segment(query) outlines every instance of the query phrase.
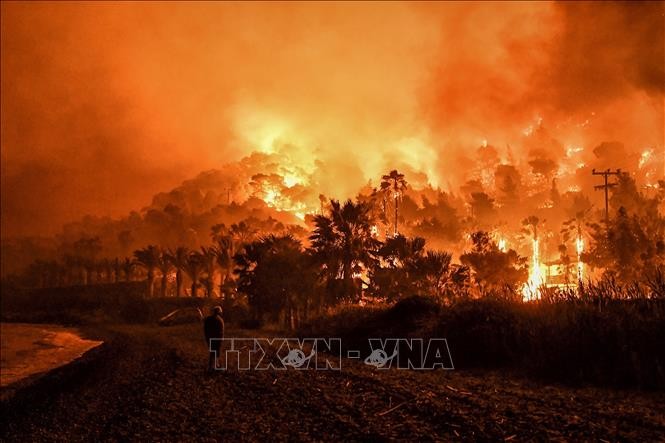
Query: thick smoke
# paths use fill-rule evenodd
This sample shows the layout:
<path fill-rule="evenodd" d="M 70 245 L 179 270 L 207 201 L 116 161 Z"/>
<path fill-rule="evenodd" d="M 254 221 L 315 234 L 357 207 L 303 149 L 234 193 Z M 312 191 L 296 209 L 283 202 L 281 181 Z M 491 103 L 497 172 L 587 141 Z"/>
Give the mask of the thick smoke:
<path fill-rule="evenodd" d="M 593 148 L 604 142 L 620 141 L 626 145 L 627 154 L 637 156 L 646 148 L 653 148 L 662 159 L 664 142 L 663 92 L 665 88 L 665 5 L 661 3 L 562 2 L 555 4 L 496 4 L 470 9 L 453 27 L 442 24 L 444 49 L 432 77 L 429 98 L 426 102 L 431 124 L 443 144 L 444 160 L 440 166 L 441 175 L 445 173 L 449 162 L 468 162 L 471 156 L 459 146 L 478 144 L 485 140 L 498 147 L 503 162 L 527 163 L 537 157 L 551 157 L 560 162 L 568 147 L 584 148 L 579 160 L 589 163 L 598 159 L 592 155 Z M 626 157 L 605 157 L 595 165 L 603 168 L 617 167 Z M 536 132 L 543 127 L 547 130 L 548 141 Z"/>
<path fill-rule="evenodd" d="M 663 105 L 665 50 L 663 3 L 368 4 L 230 4 L 120 3 L 116 4 L 2 3 L 2 236 L 54 234 L 63 224 L 87 214 L 118 216 L 146 205 L 156 193 L 173 187 L 198 173 L 245 157 L 254 151 L 277 154 L 297 175 L 310 177 L 318 192 L 340 198 L 354 195 L 360 187 L 393 167 L 405 172 L 413 184 L 430 184 L 455 192 L 467 181 L 484 179 L 475 173 L 481 160 L 514 165 L 523 180 L 531 171 L 553 176 L 558 168 L 573 168 L 561 186 L 592 186 L 588 167 L 616 167 L 621 159 L 634 168 L 646 147 L 663 157 Z M 604 143 L 622 143 L 621 158 L 597 148 Z M 495 149 L 494 161 L 476 151 L 484 142 Z"/>

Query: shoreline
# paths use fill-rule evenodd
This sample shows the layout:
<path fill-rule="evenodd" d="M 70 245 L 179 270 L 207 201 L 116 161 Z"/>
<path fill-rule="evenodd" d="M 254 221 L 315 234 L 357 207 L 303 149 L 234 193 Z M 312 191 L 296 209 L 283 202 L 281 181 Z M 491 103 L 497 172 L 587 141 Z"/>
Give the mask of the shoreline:
<path fill-rule="evenodd" d="M 0 399 L 5 402 L 21 390 L 30 386 L 50 373 L 83 358 L 92 351 L 104 345 L 105 341 L 97 328 L 75 327 L 49 323 L 2 322 L 2 383 L 0 387 Z"/>
<path fill-rule="evenodd" d="M 50 389 L 52 384 L 59 383 L 63 377 L 67 377 L 69 382 L 74 380 L 72 372 L 73 369 L 78 370 L 91 363 L 93 359 L 98 359 L 102 353 L 102 348 L 106 347 L 106 341 L 101 344 L 91 348 L 79 356 L 67 362 L 48 370 L 32 374 L 28 376 L 0 388 L 0 403 L 4 404 L 12 401 L 17 396 L 43 384 L 48 384 Z M 30 397 L 37 397 L 31 394 Z"/>

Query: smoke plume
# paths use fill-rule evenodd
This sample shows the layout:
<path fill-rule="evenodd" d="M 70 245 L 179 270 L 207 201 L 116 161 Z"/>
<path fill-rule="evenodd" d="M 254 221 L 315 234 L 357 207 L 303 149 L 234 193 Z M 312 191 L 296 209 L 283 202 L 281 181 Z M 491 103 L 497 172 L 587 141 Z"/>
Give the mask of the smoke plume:
<path fill-rule="evenodd" d="M 149 204 L 154 194 L 174 187 L 203 170 L 222 168 L 257 151 L 276 156 L 283 173 L 307 178 L 315 192 L 341 198 L 351 196 L 368 181 L 396 167 L 414 181 L 455 192 L 474 176 L 479 146 L 494 146 L 496 164 L 513 164 L 524 177 L 530 172 L 558 175 L 564 186 L 590 186 L 589 167 L 616 167 L 621 160 L 635 168 L 646 148 L 662 163 L 664 142 L 665 40 L 664 3 L 447 3 L 441 4 L 169 3 L 11 3 L 2 3 L 2 236 L 53 235 L 64 224 L 88 214 L 117 217 Z M 602 143 L 622 143 L 623 155 L 595 155 Z"/>

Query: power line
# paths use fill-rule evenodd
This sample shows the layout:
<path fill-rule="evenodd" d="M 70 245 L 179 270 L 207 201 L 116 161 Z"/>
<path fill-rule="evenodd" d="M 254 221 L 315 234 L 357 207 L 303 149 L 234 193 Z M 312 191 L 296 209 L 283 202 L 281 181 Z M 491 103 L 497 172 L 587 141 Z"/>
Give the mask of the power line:
<path fill-rule="evenodd" d="M 621 175 L 621 169 L 616 169 L 616 171 L 611 171 L 611 169 L 607 169 L 606 171 L 598 172 L 594 168 L 592 171 L 592 175 L 599 175 L 604 177 L 604 184 L 594 186 L 594 189 L 599 190 L 604 190 L 605 200 L 605 215 L 606 223 L 610 222 L 609 221 L 609 216 L 608 199 L 609 201 L 608 193 L 609 189 L 613 187 L 617 186 L 617 183 L 608 183 L 608 177 L 612 175 L 616 175 L 617 176 Z"/>

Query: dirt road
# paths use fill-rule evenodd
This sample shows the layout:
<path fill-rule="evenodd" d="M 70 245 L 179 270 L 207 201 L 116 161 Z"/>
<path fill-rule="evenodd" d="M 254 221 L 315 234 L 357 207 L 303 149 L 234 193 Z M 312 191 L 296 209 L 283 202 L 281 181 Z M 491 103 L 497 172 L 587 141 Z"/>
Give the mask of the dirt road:
<path fill-rule="evenodd" d="M 354 360 L 344 360 L 342 371 L 227 371 L 204 375 L 206 354 L 198 325 L 168 328 L 148 327 L 117 327 L 95 332 L 107 342 L 75 362 L 49 374 L 2 403 L 2 441 L 183 440 L 345 440 L 493 440 L 522 441 L 551 439 L 558 440 L 653 441 L 665 440 L 665 395 L 657 393 L 551 386 L 495 372 L 442 371 L 379 371 Z"/>

